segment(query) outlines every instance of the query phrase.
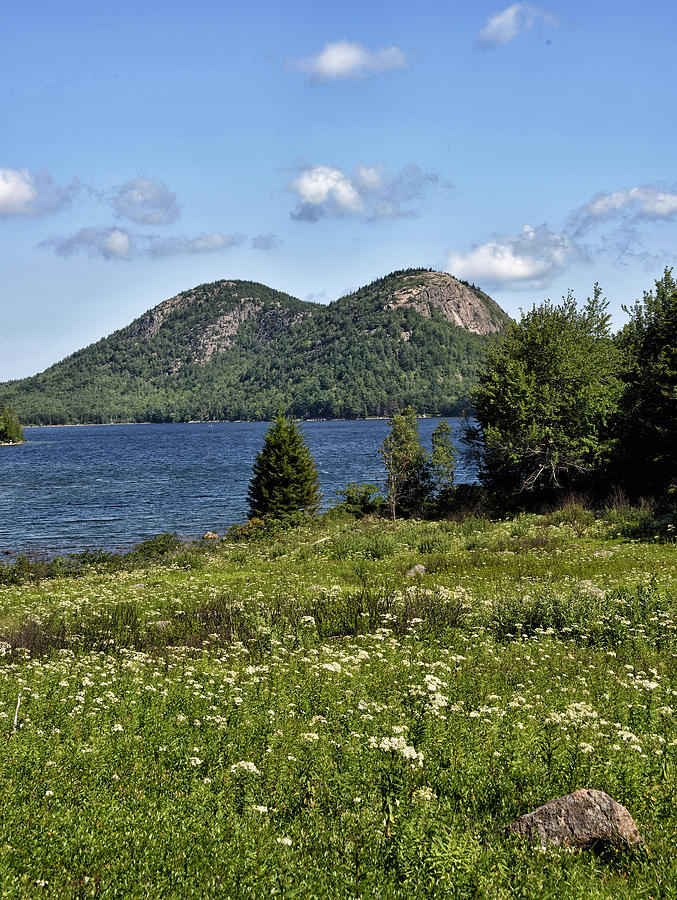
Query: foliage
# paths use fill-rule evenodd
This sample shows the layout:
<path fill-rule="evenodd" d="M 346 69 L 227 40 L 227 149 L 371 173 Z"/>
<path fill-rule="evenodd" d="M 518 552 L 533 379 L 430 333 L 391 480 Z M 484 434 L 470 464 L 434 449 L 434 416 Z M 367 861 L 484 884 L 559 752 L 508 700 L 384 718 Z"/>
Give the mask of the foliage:
<path fill-rule="evenodd" d="M 469 437 L 480 457 L 482 481 L 502 493 L 525 492 L 549 495 L 590 483 L 609 458 L 612 447 L 611 423 L 616 412 L 621 388 L 621 358 L 611 339 L 606 301 L 602 299 L 599 287 L 595 285 L 594 293 L 580 311 L 571 293 L 557 305 L 547 302 L 524 314 L 520 322 L 511 324 L 502 339 L 490 346 L 472 401 L 477 422 L 469 430 Z"/>
<path fill-rule="evenodd" d="M 400 414 L 395 414 L 389 421 L 389 431 L 379 451 L 386 467 L 387 479 L 387 498 L 391 516 L 394 521 L 398 512 L 405 514 L 421 513 L 424 503 L 432 490 L 428 456 L 419 439 L 417 414 L 413 408 L 408 407 Z"/>
<path fill-rule="evenodd" d="M 263 446 L 255 460 L 248 492 L 248 501 L 250 508 L 250 518 L 268 516 L 275 518 L 299 512 L 317 512 L 320 504 L 319 478 L 313 458 L 300 430 L 294 421 L 287 418 L 280 412 L 266 434 Z"/>
<path fill-rule="evenodd" d="M 18 443 L 22 443 L 25 439 L 23 430 L 16 415 L 11 407 L 7 406 L 0 402 L 0 444 L 5 443 L 13 444 Z"/>
<path fill-rule="evenodd" d="M 421 515 L 426 504 L 431 502 L 436 491 L 438 498 L 447 496 L 451 490 L 456 462 L 456 451 L 451 439 L 451 428 L 445 419 L 436 426 L 432 436 L 432 454 L 428 453 L 420 442 L 417 416 L 414 408 L 408 407 L 402 413 L 394 415 L 388 423 L 390 429 L 379 451 L 386 467 L 388 492 L 387 499 L 391 516 L 394 521 L 398 512 L 404 515 Z"/>
<path fill-rule="evenodd" d="M 430 465 L 433 479 L 437 487 L 439 503 L 443 503 L 451 494 L 457 462 L 457 452 L 452 440 L 451 427 L 446 419 L 442 419 L 434 430 L 431 437 L 432 449 L 430 456 Z"/>
<path fill-rule="evenodd" d="M 508 521 L 418 522 L 324 518 L 251 544 L 217 542 L 204 550 L 206 565 L 199 579 L 169 558 L 139 570 L 96 572 L 0 590 L 0 713 L 3 720 L 0 892 L 4 898 L 376 897 L 417 900 L 457 897 L 668 897 L 677 881 L 674 835 L 677 826 L 675 668 L 677 645 L 677 559 L 672 546 L 623 540 L 602 518 L 592 519 L 571 505 L 563 516 L 522 516 Z M 612 857 L 537 848 L 503 836 L 502 826 L 544 802 L 587 784 L 606 791 L 630 810 L 651 853 Z M 435 552 L 448 566 L 413 582 L 402 575 L 417 560 L 427 564 Z M 359 537 L 365 548 L 359 559 L 334 555 L 338 542 Z M 367 548 L 380 546 L 390 551 L 369 557 Z"/>
<path fill-rule="evenodd" d="M 432 415 L 459 415 L 489 339 L 457 328 L 438 314 L 425 318 L 409 305 L 387 305 L 393 293 L 413 283 L 425 270 L 409 270 L 388 276 L 328 305 L 304 302 L 260 284 L 244 281 L 222 281 L 197 287 L 154 309 L 125 328 L 63 360 L 37 376 L 0 385 L 0 399 L 12 403 L 26 423 L 44 424 L 212 420 L 269 420 L 282 407 L 298 418 L 354 418 L 389 415 L 409 404 Z M 508 321 L 504 313 L 483 292 L 472 288 L 478 304 L 486 308 L 497 327 Z M 232 326 L 233 333 L 225 339 L 222 332 Z"/>
<path fill-rule="evenodd" d="M 614 461 L 617 478 L 632 496 L 651 496 L 665 500 L 670 496 L 673 504 L 677 503 L 677 283 L 670 269 L 666 268 L 662 278 L 655 281 L 655 290 L 645 292 L 643 299 L 627 310 L 631 319 L 618 336 L 618 344 L 626 355 L 627 370 L 622 398 L 619 438 Z"/>
<path fill-rule="evenodd" d="M 384 506 L 384 500 L 375 484 L 366 483 L 349 482 L 344 489 L 338 491 L 338 495 L 343 498 L 339 505 L 341 509 L 358 517 L 372 514 L 379 511 Z"/>

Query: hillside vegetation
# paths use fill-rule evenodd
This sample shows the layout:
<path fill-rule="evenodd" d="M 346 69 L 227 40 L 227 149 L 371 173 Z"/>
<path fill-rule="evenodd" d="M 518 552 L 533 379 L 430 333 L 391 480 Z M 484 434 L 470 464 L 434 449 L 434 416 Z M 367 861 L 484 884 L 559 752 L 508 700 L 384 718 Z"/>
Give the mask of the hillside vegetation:
<path fill-rule="evenodd" d="M 36 376 L 0 385 L 0 399 L 12 404 L 25 424 L 97 423 L 102 422 L 268 419 L 282 407 L 296 417 L 345 417 L 382 416 L 411 404 L 422 414 L 457 415 L 465 404 L 488 339 L 505 327 L 509 318 L 486 294 L 445 274 L 422 270 L 409 270 L 392 274 L 326 306 L 304 302 L 260 284 L 243 281 L 221 281 L 196 287 L 164 302 L 118 332 L 78 352 Z"/>
<path fill-rule="evenodd" d="M 166 538 L 144 546 L 116 571 L 96 561 L 78 575 L 0 587 L 0 716 L 4 719 L 0 774 L 2 789 L 0 892 L 5 897 L 274 897 L 325 898 L 572 897 L 606 898 L 671 896 L 677 877 L 674 838 L 677 822 L 677 560 L 673 544 L 654 541 L 647 516 L 622 507 L 597 515 L 574 504 L 547 515 L 523 515 L 508 521 L 386 522 L 334 515 L 251 542 L 233 535 L 210 546 L 183 547 Z M 582 786 L 603 790 L 628 807 L 646 841 L 649 853 L 599 855 L 536 848 L 504 835 L 502 828 L 518 815 Z M 404 574 L 417 562 L 428 570 L 416 578 Z"/>

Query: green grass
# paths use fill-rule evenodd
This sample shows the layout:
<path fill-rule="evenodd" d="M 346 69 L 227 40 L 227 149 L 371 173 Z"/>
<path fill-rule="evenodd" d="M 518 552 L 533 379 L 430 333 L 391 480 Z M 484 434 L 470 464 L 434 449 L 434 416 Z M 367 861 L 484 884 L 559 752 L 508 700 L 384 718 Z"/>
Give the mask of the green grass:
<path fill-rule="evenodd" d="M 71 574 L 0 586 L 0 896 L 5 897 L 400 897 L 675 897 L 677 878 L 677 558 L 674 543 L 630 537 L 629 516 L 570 511 L 496 522 L 478 518 L 455 523 L 351 521 L 335 515 L 254 541 L 221 541 L 212 546 L 178 547 L 167 537 L 112 572 L 109 560 L 92 558 Z M 651 852 L 610 857 L 554 850 L 544 853 L 504 835 L 501 828 L 521 813 L 581 786 L 605 790 L 630 809 Z M 428 574 L 409 579 L 405 573 L 420 561 Z"/>

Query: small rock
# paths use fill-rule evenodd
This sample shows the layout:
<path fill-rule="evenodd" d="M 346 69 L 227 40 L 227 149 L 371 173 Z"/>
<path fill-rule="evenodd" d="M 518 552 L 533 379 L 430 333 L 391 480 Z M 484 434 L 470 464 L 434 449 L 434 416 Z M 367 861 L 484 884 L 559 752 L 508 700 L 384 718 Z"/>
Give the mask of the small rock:
<path fill-rule="evenodd" d="M 410 570 L 406 572 L 406 577 L 414 577 L 418 575 L 426 574 L 427 570 L 425 566 L 419 563 L 413 566 Z"/>
<path fill-rule="evenodd" d="M 553 845 L 587 849 L 611 845 L 620 849 L 644 847 L 644 842 L 631 815 L 626 808 L 601 791 L 589 789 L 579 789 L 573 793 L 550 801 L 529 813 L 522 815 L 505 828 L 505 832 L 529 838 L 533 841 L 538 840 L 544 850 L 549 842 Z"/>
<path fill-rule="evenodd" d="M 152 623 L 151 624 L 156 628 L 161 631 L 166 631 L 172 624 L 170 620 L 159 620 Z"/>
<path fill-rule="evenodd" d="M 214 540 L 218 539 L 218 535 L 217 533 L 212 531 L 207 531 L 203 536 L 203 540 Z"/>

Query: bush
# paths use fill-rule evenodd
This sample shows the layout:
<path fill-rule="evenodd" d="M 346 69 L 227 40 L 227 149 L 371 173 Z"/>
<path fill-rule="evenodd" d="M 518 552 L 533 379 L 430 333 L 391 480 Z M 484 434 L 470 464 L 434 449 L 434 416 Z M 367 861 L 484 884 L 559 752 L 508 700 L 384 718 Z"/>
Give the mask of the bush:
<path fill-rule="evenodd" d="M 379 512 L 385 507 L 385 501 L 376 485 L 368 483 L 349 482 L 344 489 L 338 491 L 338 496 L 342 496 L 343 500 L 339 503 L 337 507 L 359 518 L 368 515 Z"/>
<path fill-rule="evenodd" d="M 15 413 L 10 407 L 0 403 L 0 444 L 5 443 L 13 444 L 18 443 L 22 443 L 25 439 L 23 430 Z"/>

